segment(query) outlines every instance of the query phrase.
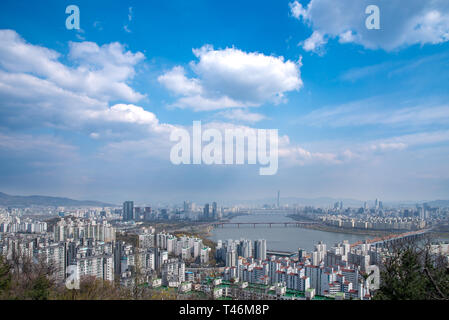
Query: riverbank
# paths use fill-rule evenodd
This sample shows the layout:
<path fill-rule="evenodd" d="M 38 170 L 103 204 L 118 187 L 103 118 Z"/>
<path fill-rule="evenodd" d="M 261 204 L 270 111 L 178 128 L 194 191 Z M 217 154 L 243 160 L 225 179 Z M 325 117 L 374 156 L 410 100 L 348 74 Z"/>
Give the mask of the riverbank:
<path fill-rule="evenodd" d="M 394 232 L 386 231 L 371 230 L 342 228 L 333 226 L 326 225 L 322 223 L 317 224 L 305 225 L 301 226 L 302 228 L 328 232 L 346 234 L 357 235 L 377 237 L 381 237 L 390 235 L 395 233 Z M 303 221 L 306 219 L 302 216 L 294 215 L 289 215 L 288 217 L 296 221 Z M 315 219 L 313 222 L 317 222 Z M 313 220 L 307 219 L 311 221 Z"/>
<path fill-rule="evenodd" d="M 445 232 L 431 231 L 430 234 L 432 238 L 447 240 L 449 240 L 449 232 Z"/>
<path fill-rule="evenodd" d="M 214 228 L 214 223 L 221 222 L 230 222 L 232 219 L 243 216 L 249 215 L 245 213 L 236 213 L 230 215 L 224 219 L 213 221 L 202 222 L 185 225 L 173 228 L 168 231 L 173 232 L 188 232 L 192 234 L 196 234 L 203 238 L 208 238 L 212 236 L 212 231 Z"/>

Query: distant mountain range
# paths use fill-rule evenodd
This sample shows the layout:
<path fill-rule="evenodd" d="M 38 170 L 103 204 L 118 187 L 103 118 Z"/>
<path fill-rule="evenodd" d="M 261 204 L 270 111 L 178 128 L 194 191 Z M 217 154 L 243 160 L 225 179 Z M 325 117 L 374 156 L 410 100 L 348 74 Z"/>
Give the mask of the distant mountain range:
<path fill-rule="evenodd" d="M 52 206 L 77 207 L 117 207 L 117 205 L 97 201 L 87 200 L 75 200 L 67 198 L 34 195 L 32 196 L 18 196 L 10 195 L 0 192 L 0 206 L 7 207 Z M 340 199 L 327 197 L 313 198 L 286 197 L 280 199 L 281 205 L 290 205 L 310 206 L 321 207 L 319 206 L 332 207 L 336 202 L 343 201 L 343 207 L 363 207 L 364 201 L 354 199 Z M 449 200 L 435 200 L 431 201 L 408 201 L 384 202 L 384 206 L 408 206 L 422 205 L 425 203 L 431 207 L 449 207 Z M 259 207 L 266 204 L 273 205 L 278 201 L 274 198 L 268 198 L 266 199 L 234 201 L 222 201 L 220 205 L 230 206 L 237 205 L 243 205 L 251 207 Z M 374 201 L 367 201 L 368 206 L 373 207 Z M 160 206 L 171 206 L 168 203 Z"/>
<path fill-rule="evenodd" d="M 34 195 L 32 196 L 18 196 L 10 195 L 0 192 L 0 206 L 22 207 L 37 206 L 53 206 L 76 207 L 115 207 L 116 205 L 105 203 L 99 201 L 83 200 L 75 200 L 67 198 Z"/>

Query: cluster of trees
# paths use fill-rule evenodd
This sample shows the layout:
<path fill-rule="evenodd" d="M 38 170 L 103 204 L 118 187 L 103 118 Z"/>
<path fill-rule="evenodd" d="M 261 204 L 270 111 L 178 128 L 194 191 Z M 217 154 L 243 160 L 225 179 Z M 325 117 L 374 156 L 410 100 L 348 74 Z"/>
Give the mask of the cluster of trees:
<path fill-rule="evenodd" d="M 388 250 L 389 254 L 384 260 L 381 266 L 381 281 L 380 288 L 374 296 L 374 299 L 381 300 L 449 300 L 449 267 L 447 257 L 432 252 L 429 238 L 427 241 L 403 241 L 389 246 Z"/>
<path fill-rule="evenodd" d="M 42 262 L 43 261 L 34 262 L 29 258 L 25 256 L 15 256 L 11 261 L 7 261 L 2 257 L 0 255 L 0 299 L 26 300 L 30 299 L 35 300 L 47 300 L 51 295 L 51 289 L 55 283 L 52 277 L 48 276 L 55 273 L 54 268 Z"/>
<path fill-rule="evenodd" d="M 64 283 L 56 280 L 57 269 L 52 266 L 42 261 L 32 261 L 29 257 L 16 255 L 13 259 L 7 260 L 0 255 L 0 300 L 175 300 L 180 297 L 175 290 L 154 290 L 136 281 L 136 285 L 129 287 L 124 287 L 114 283 L 97 279 L 93 277 L 85 277 L 80 280 L 80 288 L 76 290 L 68 290 Z"/>

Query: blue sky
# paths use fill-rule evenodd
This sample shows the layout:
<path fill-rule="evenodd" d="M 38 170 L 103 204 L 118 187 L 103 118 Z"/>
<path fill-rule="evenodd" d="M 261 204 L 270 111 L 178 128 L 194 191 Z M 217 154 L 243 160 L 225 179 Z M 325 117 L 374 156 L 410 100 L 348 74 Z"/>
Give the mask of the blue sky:
<path fill-rule="evenodd" d="M 235 1 L 38 1 L 4 0 L 0 5 L 0 190 L 11 194 L 45 194 L 119 202 L 130 199 L 143 203 L 191 200 L 198 201 L 255 199 L 274 196 L 279 189 L 283 196 L 354 198 L 366 200 L 378 197 L 385 200 L 425 200 L 449 198 L 449 72 L 449 4 L 443 0 L 430 2 L 389 0 Z M 175 127 L 190 127 L 195 119 L 207 126 L 220 128 L 239 127 L 278 129 L 281 137 L 279 170 L 276 176 L 259 176 L 258 166 L 173 166 L 169 160 L 170 147 L 169 132 Z M 366 30 L 364 8 L 375 3 L 380 9 L 381 30 Z M 65 8 L 73 3 L 80 8 L 81 30 L 67 30 Z"/>

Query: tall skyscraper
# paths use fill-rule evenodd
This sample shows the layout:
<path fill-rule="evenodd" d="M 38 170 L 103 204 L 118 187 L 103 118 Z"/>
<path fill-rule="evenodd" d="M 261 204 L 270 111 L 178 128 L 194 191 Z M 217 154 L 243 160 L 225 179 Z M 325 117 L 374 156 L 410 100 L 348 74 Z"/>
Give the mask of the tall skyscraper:
<path fill-rule="evenodd" d="M 142 219 L 142 211 L 140 207 L 135 207 L 134 210 L 134 220 L 139 221 L 143 220 Z"/>
<path fill-rule="evenodd" d="M 120 275 L 121 271 L 121 258 L 123 254 L 124 245 L 125 243 L 120 241 L 116 241 L 118 242 L 113 243 L 113 247 L 114 265 L 114 271 L 116 275 Z"/>
<path fill-rule="evenodd" d="M 204 207 L 203 214 L 204 214 L 204 218 L 207 219 L 210 217 L 210 207 L 209 203 L 206 203 Z"/>
<path fill-rule="evenodd" d="M 304 249 L 298 248 L 298 258 L 301 259 L 306 257 L 306 251 Z"/>
<path fill-rule="evenodd" d="M 218 203 L 214 202 L 212 204 L 212 217 L 215 219 L 217 219 L 218 212 L 217 211 L 217 204 Z"/>
<path fill-rule="evenodd" d="M 130 221 L 134 220 L 134 206 L 133 201 L 125 201 L 123 204 L 123 220 L 126 221 Z"/>
<path fill-rule="evenodd" d="M 277 196 L 277 207 L 280 208 L 280 191 L 278 191 Z"/>
<path fill-rule="evenodd" d="M 251 240 L 243 239 L 241 239 L 239 244 L 237 248 L 237 254 L 242 257 L 244 258 L 248 258 L 253 256 L 252 249 L 252 244 Z"/>
<path fill-rule="evenodd" d="M 152 208 L 150 207 L 145 207 L 144 212 L 144 220 L 146 221 L 150 221 L 152 218 Z"/>
<path fill-rule="evenodd" d="M 236 265 L 236 251 L 234 250 L 229 250 L 226 255 L 226 266 L 229 267 L 235 267 Z"/>
<path fill-rule="evenodd" d="M 189 201 L 184 201 L 183 209 L 185 213 L 190 212 L 192 211 L 192 203 Z"/>
<path fill-rule="evenodd" d="M 266 258 L 266 254 L 267 250 L 266 245 L 266 240 L 264 239 L 260 239 L 262 240 L 256 240 L 254 243 L 254 258 L 256 259 L 265 260 Z"/>

